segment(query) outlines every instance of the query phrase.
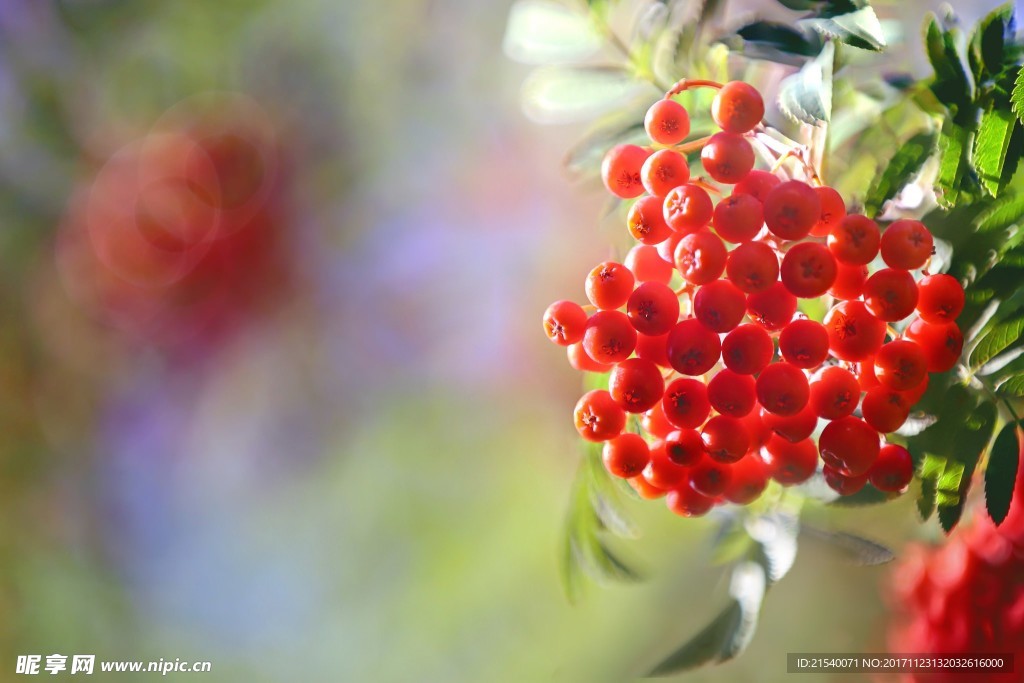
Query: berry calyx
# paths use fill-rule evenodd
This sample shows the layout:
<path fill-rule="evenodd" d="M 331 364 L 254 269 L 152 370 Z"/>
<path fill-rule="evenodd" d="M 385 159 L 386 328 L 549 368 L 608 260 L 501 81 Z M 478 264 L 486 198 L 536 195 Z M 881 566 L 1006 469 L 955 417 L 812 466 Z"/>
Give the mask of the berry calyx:
<path fill-rule="evenodd" d="M 788 240 L 797 240 L 807 236 L 821 216 L 821 201 L 817 193 L 808 185 L 800 181 L 785 181 L 768 191 L 764 199 L 764 212 L 765 222 L 769 230 L 778 237 Z"/>
<path fill-rule="evenodd" d="M 611 372 L 609 379 L 609 392 L 615 402 L 625 411 L 631 413 L 642 413 L 652 408 L 661 400 L 664 393 L 664 380 L 657 365 L 649 360 L 638 358 L 630 358 L 618 363 Z"/>
<path fill-rule="evenodd" d="M 624 433 L 604 443 L 602 454 L 602 460 L 608 472 L 615 476 L 627 479 L 639 475 L 648 464 L 650 457 L 650 452 L 647 442 L 639 435 L 632 433 Z"/>
<path fill-rule="evenodd" d="M 640 170 L 649 155 L 650 151 L 636 145 L 628 144 L 614 146 L 605 156 L 602 163 L 601 173 L 604 184 L 608 191 L 618 197 L 625 199 L 629 199 L 640 196 L 644 190 L 640 177 Z"/>
<path fill-rule="evenodd" d="M 930 232 L 919 220 L 902 219 L 890 224 L 881 236 L 880 249 L 883 260 L 890 268 L 912 270 L 923 267 L 932 254 L 934 246 L 933 238 Z"/>
<path fill-rule="evenodd" d="M 574 421 L 578 432 L 585 440 L 593 442 L 601 442 L 606 441 L 619 435 L 625 427 L 626 419 L 626 413 L 612 398 L 608 391 L 602 390 L 592 390 L 581 397 L 575 407 L 574 412 Z"/>
<path fill-rule="evenodd" d="M 642 185 L 647 192 L 654 197 L 663 198 L 673 189 L 686 184 L 690 177 L 689 165 L 684 155 L 673 149 L 663 149 L 655 152 L 646 159 L 641 168 L 640 175 Z"/>
<path fill-rule="evenodd" d="M 580 305 L 570 301 L 562 300 L 552 303 L 544 313 L 543 322 L 546 335 L 552 342 L 562 346 L 569 346 L 578 342 L 582 339 L 586 328 L 588 317 Z"/>
<path fill-rule="evenodd" d="M 680 143 L 690 134 L 690 120 L 687 110 L 679 103 L 670 99 L 663 99 L 654 103 L 647 111 L 644 122 L 645 130 L 652 141 L 659 144 L 668 145 L 674 145 Z"/>
<path fill-rule="evenodd" d="M 760 94 L 753 86 L 741 81 L 732 81 L 722 86 L 716 94 L 711 107 L 712 118 L 723 131 L 736 134 L 746 133 L 756 127 L 763 117 L 765 110 L 763 99 Z"/>
<path fill-rule="evenodd" d="M 595 267 L 588 275 L 585 282 L 585 294 L 592 304 L 598 308 L 607 310 L 616 309 L 624 305 L 632 292 L 635 284 L 635 278 L 628 268 L 616 262 L 606 261 Z"/>
<path fill-rule="evenodd" d="M 734 184 L 744 178 L 754 166 L 755 159 L 753 150 L 750 144 L 742 135 L 726 132 L 721 132 L 713 135 L 703 148 L 701 154 L 702 165 L 707 173 L 715 180 L 724 184 Z"/>

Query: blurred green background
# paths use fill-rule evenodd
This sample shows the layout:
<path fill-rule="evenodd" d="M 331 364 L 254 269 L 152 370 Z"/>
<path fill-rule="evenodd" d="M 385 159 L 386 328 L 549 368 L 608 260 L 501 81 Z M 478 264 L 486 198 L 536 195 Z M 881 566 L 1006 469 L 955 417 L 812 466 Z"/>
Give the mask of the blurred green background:
<path fill-rule="evenodd" d="M 662 505 L 631 503 L 645 536 L 625 551 L 651 579 L 637 586 L 594 587 L 580 605 L 569 606 L 557 581 L 558 536 L 580 450 L 569 418 L 580 380 L 541 333 L 540 314 L 552 299 L 582 297 L 582 278 L 593 263 L 609 254 L 609 237 L 596 229 L 605 200 L 598 186 L 571 183 L 560 167 L 579 127 L 534 125 L 520 112 L 519 89 L 530 69 L 507 60 L 500 47 L 511 2 L 272 0 L 6 0 L 0 4 L 0 557 L 0 680 L 13 680 L 17 654 L 96 654 L 98 659 L 210 660 L 213 673 L 170 675 L 170 681 L 630 681 L 714 616 L 726 590 L 711 562 L 706 522 L 675 519 Z M 753 646 L 738 662 L 693 673 L 686 680 L 780 680 L 789 651 L 878 651 L 884 648 L 883 568 L 856 568 L 807 542 L 792 573 L 770 593 Z M 835 513 L 822 522 L 896 544 L 916 530 L 907 500 L 885 508 Z M 918 27 L 931 2 L 880 4 L 881 16 L 903 22 L 910 38 L 900 55 L 921 74 Z M 231 232 L 219 252 L 187 230 Z M 226 209 L 230 220 L 210 222 L 209 202 Z M 958 7 L 966 24 L 986 8 Z M 137 181 L 154 172 L 157 190 Z"/>

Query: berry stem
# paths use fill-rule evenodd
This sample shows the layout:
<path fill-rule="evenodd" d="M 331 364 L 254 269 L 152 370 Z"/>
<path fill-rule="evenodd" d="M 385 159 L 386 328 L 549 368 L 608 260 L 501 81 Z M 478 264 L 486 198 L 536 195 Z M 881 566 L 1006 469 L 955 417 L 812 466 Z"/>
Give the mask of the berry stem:
<path fill-rule="evenodd" d="M 715 81 L 699 79 L 691 79 L 683 78 L 674 84 L 665 94 L 665 99 L 668 99 L 689 89 L 700 87 L 708 87 L 716 89 L 721 89 L 724 85 Z"/>
<path fill-rule="evenodd" d="M 691 184 L 699 187 L 711 193 L 721 196 L 722 192 L 718 187 L 701 177 L 689 180 Z"/>
<path fill-rule="evenodd" d="M 710 140 L 712 136 L 708 136 L 684 143 L 674 148 L 678 153 L 685 155 L 691 152 L 702 150 Z"/>

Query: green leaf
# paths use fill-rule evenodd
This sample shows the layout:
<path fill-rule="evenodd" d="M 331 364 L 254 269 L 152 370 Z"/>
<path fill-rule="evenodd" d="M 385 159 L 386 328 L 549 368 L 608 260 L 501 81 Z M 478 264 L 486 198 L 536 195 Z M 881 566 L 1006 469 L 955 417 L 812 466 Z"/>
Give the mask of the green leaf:
<path fill-rule="evenodd" d="M 583 121 L 621 106 L 626 102 L 641 95 L 649 96 L 652 100 L 659 93 L 652 85 L 639 81 L 626 70 L 617 68 L 545 66 L 534 70 L 527 78 L 522 87 L 522 101 L 525 114 L 533 121 L 544 124 L 559 124 Z"/>
<path fill-rule="evenodd" d="M 978 23 L 969 42 L 968 59 L 976 81 L 980 83 L 998 74 L 1003 69 L 1005 43 L 1008 37 L 1012 39 L 1014 28 L 1014 7 L 1010 2 L 995 9 Z"/>
<path fill-rule="evenodd" d="M 745 42 L 744 56 L 751 57 L 747 52 L 748 46 L 757 46 L 763 48 L 768 48 L 784 53 L 805 56 L 817 55 L 821 48 L 821 41 L 809 38 L 806 34 L 783 24 L 762 21 L 749 24 L 736 31 Z"/>
<path fill-rule="evenodd" d="M 1007 194 L 1001 197 L 977 216 L 974 222 L 976 231 L 983 233 L 1007 228 L 1016 223 L 1024 216 L 1024 195 Z"/>
<path fill-rule="evenodd" d="M 876 51 L 881 51 L 886 45 L 882 28 L 874 11 L 871 7 L 865 7 L 852 12 L 826 17 L 819 17 L 800 20 L 796 23 L 801 26 L 807 26 L 824 35 L 861 49 Z"/>
<path fill-rule="evenodd" d="M 936 481 L 935 477 L 927 477 L 921 476 L 921 487 L 916 502 L 917 509 L 922 521 L 927 521 L 935 510 L 937 490 Z"/>
<path fill-rule="evenodd" d="M 1009 143 L 1017 121 L 1011 112 L 1000 109 L 993 109 L 983 114 L 975 141 L 972 161 L 983 186 L 991 196 L 999 195 Z"/>
<path fill-rule="evenodd" d="M 998 388 L 998 393 L 1004 396 L 1014 398 L 1020 398 L 1024 397 L 1024 376 L 1016 376 L 1001 384 Z"/>
<path fill-rule="evenodd" d="M 799 521 L 794 515 L 779 511 L 749 519 L 746 525 L 747 532 L 757 544 L 756 552 L 754 556 L 764 568 L 769 584 L 779 581 L 787 574 L 794 564 L 797 553 L 797 539 L 799 528 Z"/>
<path fill-rule="evenodd" d="M 920 170 L 935 148 L 936 135 L 930 133 L 921 133 L 908 140 L 896 153 L 882 172 L 875 177 L 865 199 L 865 213 L 870 217 L 874 217 L 886 201 L 897 195 Z"/>
<path fill-rule="evenodd" d="M 813 125 L 830 120 L 832 104 L 832 73 L 834 53 L 833 43 L 826 43 L 820 54 L 805 64 L 801 70 L 783 80 L 779 90 L 779 106 L 781 111 L 792 120 Z"/>
<path fill-rule="evenodd" d="M 510 58 L 521 63 L 538 65 L 572 63 L 585 59 L 601 48 L 603 40 L 585 11 L 576 11 L 561 3 L 545 0 L 520 0 L 511 7 L 503 43 L 504 53 Z"/>
<path fill-rule="evenodd" d="M 1011 97 L 1011 102 L 1013 111 L 1021 122 L 1024 122 L 1024 67 L 1018 71 Z"/>
<path fill-rule="evenodd" d="M 949 208 L 956 204 L 960 189 L 960 183 L 965 169 L 964 158 L 965 150 L 969 148 L 970 131 L 948 121 L 939 140 L 940 165 L 936 183 L 939 193 L 939 201 L 942 206 Z"/>
<path fill-rule="evenodd" d="M 727 661 L 741 652 L 750 641 L 756 628 L 761 605 L 767 585 L 765 568 L 755 562 L 749 561 L 737 565 L 732 574 L 730 585 L 730 602 L 705 628 L 667 657 L 649 672 L 647 676 L 666 676 L 695 668 L 708 663 Z"/>
<path fill-rule="evenodd" d="M 881 491 L 869 484 L 867 484 L 857 492 L 851 495 L 844 496 L 840 496 L 828 503 L 829 506 L 836 507 L 858 507 L 885 503 L 899 497 L 898 494 L 889 494 Z"/>
<path fill-rule="evenodd" d="M 970 358 L 971 367 L 977 369 L 1006 349 L 1020 340 L 1021 334 L 1024 329 L 1024 309 L 1018 309 L 1011 318 L 992 327 L 981 339 L 972 352 Z"/>
<path fill-rule="evenodd" d="M 1018 434 L 1019 425 L 1014 421 L 1003 427 L 993 444 L 985 472 L 985 494 L 986 508 L 990 517 L 996 525 L 1001 524 L 1008 513 L 1012 498 L 1017 474 L 1020 449 Z"/>
<path fill-rule="evenodd" d="M 976 466 L 992 437 L 996 419 L 995 403 L 984 401 L 973 411 L 967 415 L 954 440 L 953 455 L 939 479 L 937 500 L 939 521 L 943 529 L 948 533 L 956 526 L 964 509 Z"/>
<path fill-rule="evenodd" d="M 933 14 L 928 18 L 925 28 L 925 45 L 928 58 L 932 65 L 935 73 L 930 88 L 938 100 L 952 110 L 954 116 L 968 106 L 972 99 L 970 84 L 956 48 L 956 43 L 952 32 L 942 30 Z"/>

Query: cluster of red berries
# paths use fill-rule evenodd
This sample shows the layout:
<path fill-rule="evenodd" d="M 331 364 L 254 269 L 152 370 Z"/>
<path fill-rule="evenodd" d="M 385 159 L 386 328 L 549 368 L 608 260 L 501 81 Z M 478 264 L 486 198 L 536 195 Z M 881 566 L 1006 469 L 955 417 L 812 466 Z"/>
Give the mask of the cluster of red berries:
<path fill-rule="evenodd" d="M 888 593 L 895 617 L 889 628 L 890 651 L 927 654 L 970 653 L 1014 654 L 1017 673 L 951 672 L 904 677 L 905 681 L 965 681 L 991 683 L 1020 680 L 1020 662 L 1024 660 L 1024 497 L 1024 468 L 1019 468 L 1010 513 L 1000 526 L 996 527 L 985 513 L 978 508 L 970 525 L 959 529 L 940 548 L 916 544 L 908 547 L 891 574 Z"/>
<path fill-rule="evenodd" d="M 624 144 L 609 150 L 601 167 L 604 184 L 615 196 L 632 201 L 626 227 L 637 242 L 622 263 L 610 261 L 597 265 L 585 279 L 588 307 L 566 300 L 554 302 L 544 314 L 544 328 L 551 341 L 567 347 L 570 365 L 581 371 L 609 373 L 608 389 L 589 391 L 575 406 L 575 424 L 583 439 L 604 443 L 604 462 L 611 474 L 628 479 L 644 498 L 666 497 L 669 508 L 685 516 L 701 515 L 719 502 L 748 503 L 758 498 L 771 478 L 786 486 L 803 482 L 816 472 L 820 453 L 825 481 L 840 494 L 853 494 L 868 481 L 883 491 L 902 491 L 914 476 L 909 452 L 897 445 L 883 445 L 880 434 L 898 430 L 928 386 L 928 373 L 951 370 L 961 353 L 963 339 L 955 320 L 965 304 L 960 282 L 944 274 L 925 275 L 918 281 L 911 272 L 924 270 L 933 252 L 933 235 L 917 220 L 897 220 L 883 229 L 866 215 L 848 214 L 842 197 L 810 171 L 811 184 L 756 169 L 751 138 L 765 111 L 759 91 L 744 82 L 721 84 L 685 80 L 649 109 L 644 123 L 653 148 Z M 697 85 L 718 87 L 710 113 L 722 132 L 684 144 L 690 128 L 688 112 L 672 96 Z M 798 313 L 798 298 L 823 298 L 832 305 L 821 323 Z M 686 153 L 698 150 L 708 179 L 691 177 Z M 643 434 L 627 431 L 628 414 L 640 415 Z M 901 333 L 890 325 L 916 314 Z"/>

